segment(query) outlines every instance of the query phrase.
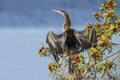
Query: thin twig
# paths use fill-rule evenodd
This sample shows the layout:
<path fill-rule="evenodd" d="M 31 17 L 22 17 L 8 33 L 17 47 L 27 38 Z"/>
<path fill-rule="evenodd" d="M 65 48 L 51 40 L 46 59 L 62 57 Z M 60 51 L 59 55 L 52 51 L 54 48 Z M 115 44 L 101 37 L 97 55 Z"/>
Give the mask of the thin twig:
<path fill-rule="evenodd" d="M 58 73 L 59 75 L 59 70 L 60 70 L 62 65 L 60 65 L 59 68 L 58 68 L 54 78 L 54 80 L 56 80 Z M 62 59 L 61 64 L 62 64 L 65 58 L 66 57 L 62 57 L 61 61 Z"/>
<path fill-rule="evenodd" d="M 118 52 L 113 53 L 110 55 L 109 55 L 101 60 L 100 62 L 101 62 L 119 53 L 120 53 L 120 50 L 116 51 Z M 88 69 L 95 64 L 93 60 L 91 63 L 90 61 L 90 63 L 87 69 L 86 69 L 82 75 L 83 76 L 87 73 Z M 99 63 L 98 61 L 96 64 Z"/>
<path fill-rule="evenodd" d="M 115 57 L 112 61 L 113 63 L 120 55 L 119 53 L 119 55 Z"/>
<path fill-rule="evenodd" d="M 82 75 L 82 77 L 86 74 L 89 68 L 95 64 L 94 61 L 91 61 L 87 68 Z"/>
<path fill-rule="evenodd" d="M 119 53 L 120 53 L 120 50 L 117 51 L 113 53 L 112 53 L 106 57 L 101 60 L 100 62 L 105 60 Z M 98 61 L 98 63 L 99 63 L 99 62 Z"/>

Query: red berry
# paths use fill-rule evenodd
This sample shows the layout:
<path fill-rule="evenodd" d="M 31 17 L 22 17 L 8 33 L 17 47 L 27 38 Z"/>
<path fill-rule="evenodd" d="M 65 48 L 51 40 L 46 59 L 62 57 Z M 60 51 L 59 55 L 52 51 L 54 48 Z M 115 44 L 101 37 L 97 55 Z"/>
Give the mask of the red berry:
<path fill-rule="evenodd" d="M 107 6 L 110 8 L 112 8 L 114 4 L 112 1 L 111 1 L 107 3 Z"/>
<path fill-rule="evenodd" d="M 103 25 L 99 23 L 96 24 L 97 27 L 101 27 Z"/>
<path fill-rule="evenodd" d="M 88 23 L 86 26 L 88 28 L 92 28 L 92 25 Z"/>
<path fill-rule="evenodd" d="M 74 55 L 76 56 L 72 56 L 74 57 L 72 58 L 76 63 L 79 62 L 80 62 L 79 56 L 78 55 Z"/>
<path fill-rule="evenodd" d="M 97 34 L 97 38 L 102 36 L 101 35 L 101 34 Z"/>
<path fill-rule="evenodd" d="M 108 28 L 110 27 L 110 24 L 107 24 L 105 25 L 107 29 Z"/>
<path fill-rule="evenodd" d="M 93 52 L 92 55 L 92 56 L 97 57 L 99 57 L 99 54 L 97 52 Z"/>
<path fill-rule="evenodd" d="M 119 29 L 115 27 L 111 30 L 115 32 Z"/>
<path fill-rule="evenodd" d="M 39 52 L 41 52 L 45 49 L 44 48 L 45 47 L 40 48 Z"/>
<path fill-rule="evenodd" d="M 113 13 L 108 12 L 107 15 L 109 17 L 113 17 Z"/>
<path fill-rule="evenodd" d="M 52 67 L 49 65 L 48 64 L 48 68 L 51 72 L 52 71 Z"/>
<path fill-rule="evenodd" d="M 119 27 L 120 26 L 120 22 L 118 22 Z"/>
<path fill-rule="evenodd" d="M 105 40 L 102 41 L 103 46 L 107 44 L 107 41 Z"/>
<path fill-rule="evenodd" d="M 107 64 L 106 67 L 107 68 L 109 69 L 112 68 L 112 64 Z"/>
<path fill-rule="evenodd" d="M 101 15 L 99 13 L 95 13 L 94 15 L 95 17 L 99 17 Z"/>

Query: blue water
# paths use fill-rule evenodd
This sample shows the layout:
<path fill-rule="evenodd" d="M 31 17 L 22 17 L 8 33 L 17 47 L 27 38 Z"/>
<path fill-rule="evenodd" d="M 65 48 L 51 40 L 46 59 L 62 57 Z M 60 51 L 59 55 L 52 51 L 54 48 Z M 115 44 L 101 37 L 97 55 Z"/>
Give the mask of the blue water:
<path fill-rule="evenodd" d="M 47 65 L 49 61 L 50 60 L 46 58 L 42 58 L 37 55 L 37 53 L 40 47 L 41 47 L 40 43 L 43 42 L 44 42 L 45 38 L 44 35 L 45 37 L 46 32 L 40 29 L 28 29 L 30 30 L 24 29 L 20 29 L 12 30 L 8 29 L 6 30 L 0 30 L 0 80 L 45 80 L 43 79 L 48 80 L 52 79 L 48 77 L 49 72 L 47 68 Z"/>
<path fill-rule="evenodd" d="M 61 25 L 62 21 L 63 23 L 63 18 L 62 16 L 51 11 L 53 9 L 61 9 L 67 11 L 70 16 L 72 23 L 73 26 L 82 25 L 87 23 L 88 22 L 93 23 L 92 13 L 95 11 L 97 11 L 99 7 L 98 7 L 103 0 L 74 0 L 76 1 L 72 0 L 0 0 L 0 27 L 5 28 L 5 27 L 10 28 L 27 27 L 29 28 L 34 27 L 38 27 L 51 26 L 55 25 L 53 26 Z M 120 4 L 119 6 L 120 1 L 119 0 L 115 0 L 118 2 L 118 8 L 120 8 Z M 119 11 L 120 9 L 118 9 L 118 13 Z"/>

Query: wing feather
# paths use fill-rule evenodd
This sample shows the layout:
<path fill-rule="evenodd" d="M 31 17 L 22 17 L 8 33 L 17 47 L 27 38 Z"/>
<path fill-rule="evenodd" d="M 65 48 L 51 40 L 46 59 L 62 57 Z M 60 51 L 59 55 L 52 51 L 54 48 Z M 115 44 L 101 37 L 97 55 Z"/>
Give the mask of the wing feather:
<path fill-rule="evenodd" d="M 78 31 L 74 31 L 74 34 L 76 38 L 80 45 L 81 50 L 79 51 L 83 51 L 91 47 L 92 44 L 91 44 L 84 33 L 84 31 L 80 32 Z"/>
<path fill-rule="evenodd" d="M 88 34 L 87 36 L 88 40 L 93 44 L 91 45 L 96 45 L 97 42 L 96 31 L 95 29 L 88 29 Z"/>
<path fill-rule="evenodd" d="M 50 47 L 51 51 L 55 53 L 56 54 L 62 54 L 64 51 L 65 44 L 66 38 L 66 34 L 63 33 L 63 34 L 58 35 L 54 34 L 51 30 L 50 32 L 48 32 L 47 38 L 47 42 Z"/>

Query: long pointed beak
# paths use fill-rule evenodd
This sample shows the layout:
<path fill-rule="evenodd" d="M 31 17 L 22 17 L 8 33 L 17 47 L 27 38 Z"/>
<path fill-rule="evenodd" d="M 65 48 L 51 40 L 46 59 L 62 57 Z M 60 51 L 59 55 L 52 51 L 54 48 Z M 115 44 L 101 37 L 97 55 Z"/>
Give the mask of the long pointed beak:
<path fill-rule="evenodd" d="M 51 10 L 55 12 L 63 15 L 65 13 L 61 12 L 61 10 L 58 10 L 52 9 L 54 10 Z"/>
<path fill-rule="evenodd" d="M 52 11 L 57 12 L 57 10 L 53 9 L 52 10 Z"/>
<path fill-rule="evenodd" d="M 59 13 L 60 13 L 60 10 L 58 10 L 52 9 L 52 11 Z"/>

